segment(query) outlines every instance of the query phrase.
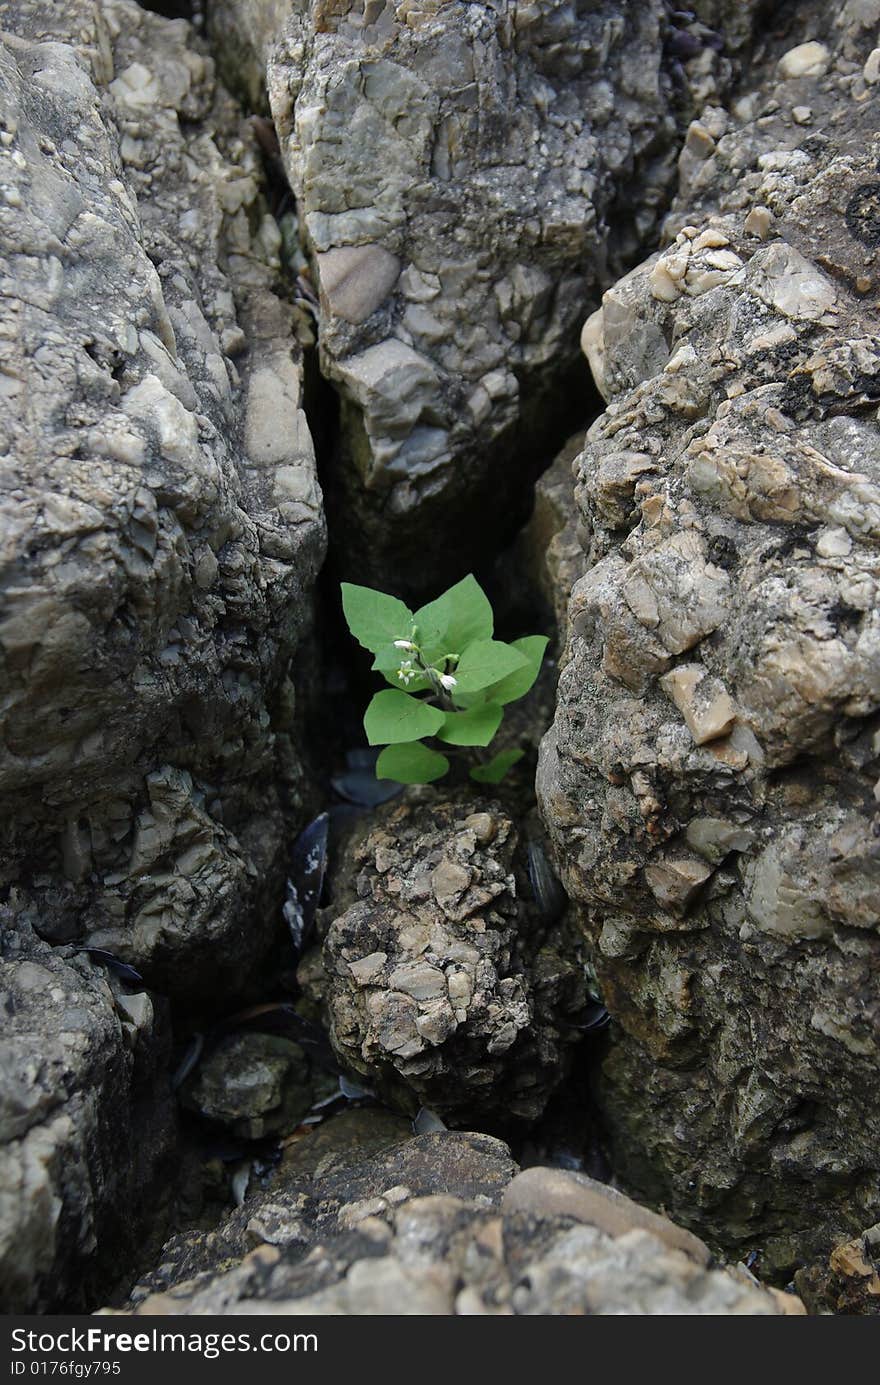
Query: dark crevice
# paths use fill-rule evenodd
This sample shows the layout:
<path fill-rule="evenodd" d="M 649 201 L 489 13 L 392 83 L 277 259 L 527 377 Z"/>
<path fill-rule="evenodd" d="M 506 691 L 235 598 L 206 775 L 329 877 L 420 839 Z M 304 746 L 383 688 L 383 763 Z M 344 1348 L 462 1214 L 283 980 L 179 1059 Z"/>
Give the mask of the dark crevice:
<path fill-rule="evenodd" d="M 183 18 L 190 22 L 201 32 L 205 30 L 208 0 L 139 0 L 141 7 L 169 19 L 176 19 Z"/>

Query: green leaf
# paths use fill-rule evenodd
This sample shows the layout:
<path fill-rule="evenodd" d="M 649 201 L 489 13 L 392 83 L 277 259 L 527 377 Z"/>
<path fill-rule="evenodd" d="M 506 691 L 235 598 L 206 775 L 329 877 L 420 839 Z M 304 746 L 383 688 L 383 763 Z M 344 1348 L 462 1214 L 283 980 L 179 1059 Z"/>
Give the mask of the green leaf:
<path fill-rule="evenodd" d="M 376 778 L 393 780 L 399 783 L 410 784 L 429 783 L 443 776 L 449 769 L 448 758 L 417 741 L 388 746 L 379 756 L 376 765 Z"/>
<path fill-rule="evenodd" d="M 494 619 L 491 604 L 474 577 L 469 574 L 440 597 L 419 609 L 414 616 L 419 642 L 428 663 L 435 663 L 448 653 L 461 655 L 466 646 L 476 640 L 489 639 L 493 635 Z"/>
<path fill-rule="evenodd" d="M 547 636 L 528 636 L 513 641 L 511 647 L 520 652 L 527 661 L 525 667 L 515 671 L 489 688 L 488 694 L 491 699 L 502 704 L 506 704 L 523 696 L 530 690 L 538 676 L 548 642 Z"/>
<path fill-rule="evenodd" d="M 404 743 L 435 734 L 443 723 L 446 716 L 442 711 L 399 690 L 384 690 L 374 695 L 363 718 L 369 745 Z"/>
<path fill-rule="evenodd" d="M 505 776 L 511 767 L 521 759 L 525 753 L 523 749 L 502 750 L 488 762 L 471 769 L 470 778 L 478 782 L 495 784 L 500 782 Z"/>
<path fill-rule="evenodd" d="M 389 648 L 396 639 L 410 639 L 414 616 L 403 602 L 392 596 L 369 588 L 342 582 L 341 586 L 343 610 L 351 633 L 363 647 L 374 653 Z"/>
<path fill-rule="evenodd" d="M 439 739 L 450 744 L 465 746 L 487 746 L 494 736 L 503 718 L 503 710 L 500 704 L 493 702 L 487 702 L 465 711 L 447 713 L 443 725 L 436 734 Z"/>
<path fill-rule="evenodd" d="M 457 683 L 454 695 L 472 693 L 488 688 L 516 671 L 527 667 L 527 660 L 521 652 L 504 643 L 493 640 L 479 640 L 470 644 L 464 651 L 454 673 Z"/>

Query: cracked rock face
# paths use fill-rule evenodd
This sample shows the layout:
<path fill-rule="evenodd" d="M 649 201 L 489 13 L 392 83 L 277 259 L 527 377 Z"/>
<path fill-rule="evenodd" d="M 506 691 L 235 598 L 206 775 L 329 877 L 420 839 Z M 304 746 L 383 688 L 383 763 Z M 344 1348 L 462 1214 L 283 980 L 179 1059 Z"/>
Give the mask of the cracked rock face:
<path fill-rule="evenodd" d="M 724 1244 L 761 1246 L 766 1272 L 783 1273 L 875 1220 L 880 1206 L 880 1112 L 875 1083 L 880 1013 L 877 784 L 880 780 L 880 526 L 880 322 L 876 313 L 880 236 L 869 207 L 878 185 L 871 56 L 880 41 L 878 6 L 850 4 L 818 30 L 804 14 L 786 51 L 767 51 L 765 84 L 728 110 L 712 109 L 687 139 L 667 246 L 611 290 L 585 332 L 585 345 L 609 407 L 591 429 L 579 461 L 577 499 L 589 565 L 569 602 L 569 641 L 555 724 L 543 745 L 538 791 L 567 888 L 580 905 L 606 1001 L 620 1023 L 603 1075 L 603 1100 L 619 1167 L 634 1186 Z"/>
<path fill-rule="evenodd" d="M 455 1122 L 536 1118 L 565 1073 L 567 1050 L 581 1035 L 574 1025 L 588 997 L 577 935 L 563 923 L 548 927 L 525 895 L 527 886 L 515 859 L 518 837 L 509 818 L 493 803 L 476 800 L 465 806 L 427 796 L 427 801 L 404 803 L 383 812 L 377 825 L 355 850 L 349 890 L 355 901 L 330 922 L 318 958 L 306 959 L 299 977 L 325 1009 L 331 1040 L 343 1064 L 393 1100 L 413 1110 L 421 1103 Z"/>
<path fill-rule="evenodd" d="M 0 1298 L 5 1312 L 88 1311 L 96 1293 L 106 1293 L 125 1258 L 134 1254 L 146 1215 L 156 1227 L 159 1177 L 165 1175 L 174 1135 L 174 1110 L 164 1073 L 156 1079 L 170 1056 L 170 1034 L 165 1014 L 155 1011 L 151 999 L 80 953 L 56 950 L 37 938 L 0 909 L 0 984 L 3 994 L 3 1033 L 0 1042 Z"/>
<path fill-rule="evenodd" d="M 354 571 L 418 583 L 428 545 L 432 575 L 441 569 L 451 543 L 459 561 L 487 547 L 487 526 L 504 520 L 504 507 L 480 504 L 498 484 L 510 492 L 510 469 L 527 467 L 536 443 L 546 462 L 548 417 L 536 412 L 549 380 L 564 381 L 585 307 L 650 234 L 674 173 L 674 133 L 663 4 L 461 3 L 455 0 L 336 3 L 279 0 L 273 4 L 222 0 L 210 8 L 213 33 L 224 62 L 253 90 L 265 66 L 270 104 L 319 292 L 321 363 L 342 398 L 337 504 L 359 520 L 345 556 Z M 718 52 L 694 38 L 690 59 L 708 80 L 718 67 Z M 586 391 L 581 369 L 572 377 L 571 402 Z"/>
<path fill-rule="evenodd" d="M 589 1179 L 540 1167 L 518 1175 L 505 1144 L 484 1135 L 447 1133 L 421 1136 L 344 1172 L 295 1181 L 284 1181 L 236 1211 L 212 1237 L 195 1234 L 164 1249 L 162 1267 L 133 1292 L 129 1314 L 393 1315 L 772 1315 L 804 1311 L 794 1296 L 769 1293 L 743 1272 L 709 1267 L 706 1247 L 676 1226 Z"/>
<path fill-rule="evenodd" d="M 184 21 L 169 22 L 122 0 L 97 5 L 22 1 L 0 4 L 3 192 L 1 202 L 4 295 L 0 413 L 0 615 L 3 856 L 13 909 L 52 940 L 87 939 L 142 966 L 153 983 L 179 995 L 222 984 L 235 989 L 264 950 L 271 920 L 261 901 L 277 882 L 284 836 L 279 763 L 290 729 L 289 657 L 307 616 L 310 586 L 323 552 L 323 520 L 311 441 L 300 403 L 300 367 L 288 307 L 272 292 L 280 237 L 260 195 L 260 159 L 237 109 L 214 80 L 213 65 Z M 251 929 L 247 958 L 241 958 L 241 926 Z M 201 965 L 209 947 L 213 973 L 206 984 Z"/>

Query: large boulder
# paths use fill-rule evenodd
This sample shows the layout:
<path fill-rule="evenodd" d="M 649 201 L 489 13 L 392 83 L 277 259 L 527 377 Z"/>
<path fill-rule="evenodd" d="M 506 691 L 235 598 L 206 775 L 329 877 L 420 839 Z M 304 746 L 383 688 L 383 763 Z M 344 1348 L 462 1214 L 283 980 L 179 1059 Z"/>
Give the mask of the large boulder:
<path fill-rule="evenodd" d="M 3 292 L 0 489 L 0 698 L 2 855 L 13 911 L 53 941 L 87 940 L 137 963 L 153 983 L 177 995 L 239 988 L 265 954 L 281 884 L 282 853 L 298 785 L 289 779 L 292 694 L 288 661 L 308 616 L 311 585 L 324 550 L 324 525 L 312 445 L 301 404 L 301 364 L 289 306 L 274 294 L 280 235 L 262 197 L 260 153 L 236 106 L 214 80 L 212 61 L 184 20 L 170 22 L 123 0 L 101 4 L 17 0 L 0 5 L 0 98 L 3 108 L 2 280 Z"/>
<path fill-rule="evenodd" d="M 880 349 L 876 103 L 880 6 L 853 2 L 835 16 L 806 10 L 786 39 L 767 46 L 764 81 L 727 111 L 716 106 L 691 131 L 681 158 L 681 191 L 668 223 L 668 246 L 608 292 L 584 339 L 609 407 L 593 426 L 578 463 L 577 497 L 589 568 L 573 587 L 556 722 L 542 750 L 538 794 L 568 891 L 579 903 L 606 1001 L 618 1022 L 600 1086 L 616 1166 L 632 1186 L 727 1247 L 760 1249 L 766 1272 L 784 1274 L 877 1219 L 880 1208 L 880 1100 L 876 1080 L 880 1010 L 880 819 L 876 814 L 880 765 L 880 433 Z"/>
<path fill-rule="evenodd" d="M 144 1248 L 145 1223 L 159 1233 L 163 1222 L 161 1181 L 168 1185 L 175 1132 L 174 1108 L 166 1072 L 171 1045 L 167 1013 L 140 985 L 125 980 L 81 952 L 54 948 L 40 940 L 0 910 L 0 983 L 3 993 L 3 1033 L 0 1039 L 0 1303 L 4 1312 L 88 1311 L 98 1295 L 106 1295 L 125 1263 Z"/>
<path fill-rule="evenodd" d="M 329 1036 L 341 1063 L 386 1097 L 414 1113 L 422 1103 L 457 1125 L 535 1120 L 564 1076 L 573 1045 L 584 1036 L 579 1024 L 589 1000 L 579 937 L 567 921 L 545 916 L 531 893 L 525 869 L 525 848 L 508 814 L 498 803 L 479 799 L 449 800 L 430 790 L 383 810 L 370 831 L 355 845 L 341 879 L 334 881 L 335 900 L 320 950 L 301 964 L 300 979 L 326 1015 Z"/>
<path fill-rule="evenodd" d="M 162 1267 L 137 1288 L 123 1314 L 313 1315 L 770 1315 L 804 1312 L 799 1299 L 766 1291 L 745 1272 L 712 1267 L 706 1246 L 679 1228 L 591 1179 L 541 1167 L 518 1173 L 505 1145 L 484 1135 L 445 1133 L 422 1136 L 337 1172 L 306 1179 L 285 1178 L 235 1212 L 213 1236 L 192 1235 L 165 1248 Z"/>
<path fill-rule="evenodd" d="M 418 588 L 433 584 L 478 558 L 522 520 L 530 481 L 589 406 L 586 379 L 575 358 L 577 330 L 585 308 L 649 238 L 673 182 L 676 128 L 671 70 L 697 64 L 703 82 L 719 67 L 718 38 L 705 24 L 690 25 L 675 54 L 663 3 L 467 3 L 455 0 L 361 4 L 323 0 L 217 0 L 209 19 L 226 70 L 238 72 L 253 101 L 265 68 L 269 99 L 318 293 L 321 364 L 341 399 L 340 438 L 329 502 L 352 526 L 341 560 L 350 571 Z M 551 385 L 556 402 L 543 409 Z M 740 5 L 746 21 L 756 6 Z"/>

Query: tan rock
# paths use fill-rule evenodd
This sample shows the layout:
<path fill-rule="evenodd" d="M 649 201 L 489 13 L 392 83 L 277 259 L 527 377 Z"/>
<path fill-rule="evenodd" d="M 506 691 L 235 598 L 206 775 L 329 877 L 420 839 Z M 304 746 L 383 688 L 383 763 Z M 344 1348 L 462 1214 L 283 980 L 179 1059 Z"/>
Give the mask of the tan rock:
<path fill-rule="evenodd" d="M 829 49 L 823 44 L 817 41 L 809 41 L 794 47 L 786 52 L 779 61 L 778 68 L 781 77 L 786 80 L 808 77 L 821 77 L 828 71 L 831 55 Z"/>
<path fill-rule="evenodd" d="M 387 298 L 399 278 L 401 266 L 397 257 L 378 244 L 333 248 L 317 256 L 320 280 L 322 301 L 325 311 L 354 325 L 364 322 Z"/>
<path fill-rule="evenodd" d="M 702 664 L 687 664 L 676 667 L 658 680 L 661 686 L 681 713 L 696 744 L 702 745 L 729 733 L 737 717 L 737 707 L 719 679 L 711 676 Z"/>
<path fill-rule="evenodd" d="M 711 1260 L 711 1252 L 699 1238 L 660 1215 L 642 1206 L 610 1186 L 597 1182 L 584 1174 L 543 1167 L 526 1169 L 513 1179 L 504 1192 L 501 1205 L 504 1216 L 519 1212 L 529 1213 L 536 1217 L 568 1216 L 579 1222 L 595 1226 L 605 1234 L 616 1238 L 637 1230 L 647 1231 L 672 1248 L 683 1252 L 705 1267 Z"/>
<path fill-rule="evenodd" d="M 712 867 L 703 860 L 696 857 L 676 856 L 661 861 L 645 867 L 645 880 L 658 903 L 674 913 L 682 913 L 697 894 L 704 883 L 712 874 Z"/>

